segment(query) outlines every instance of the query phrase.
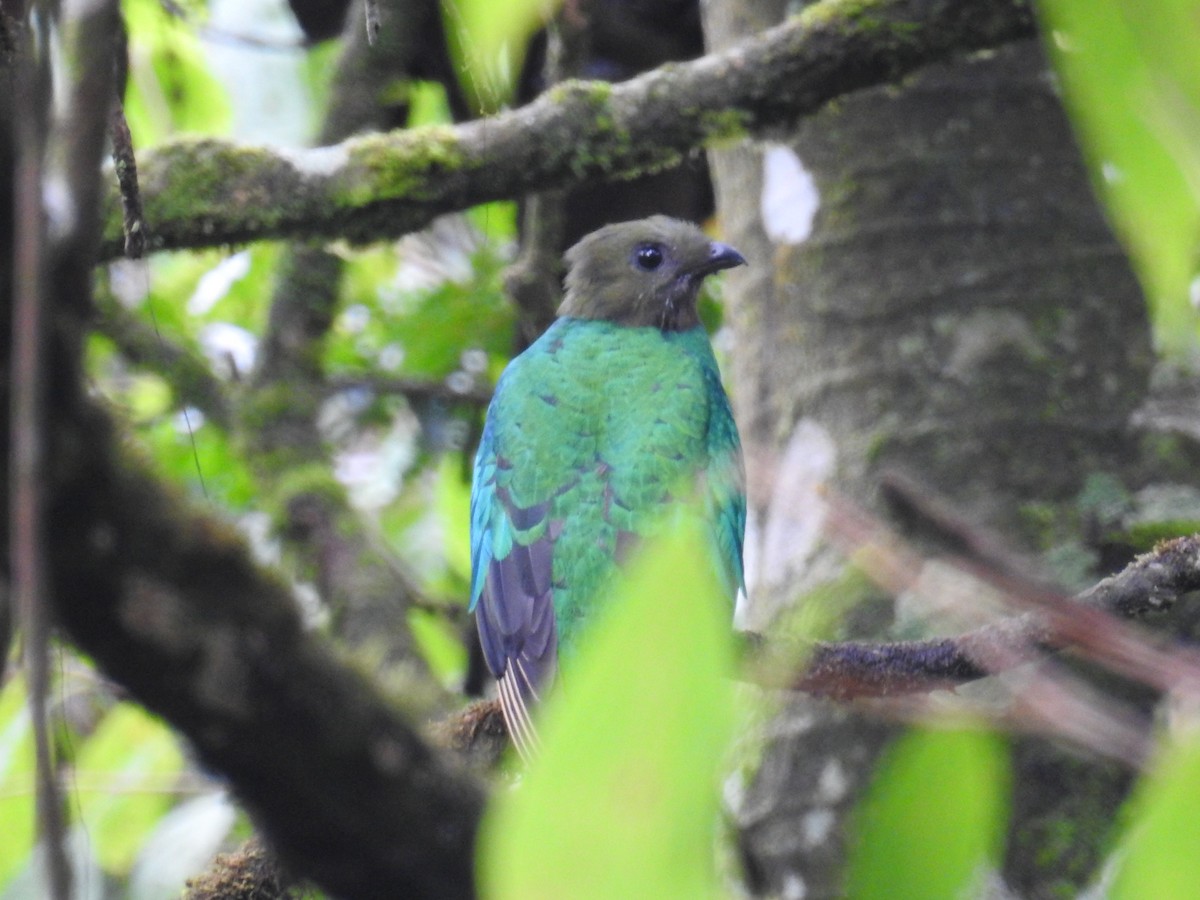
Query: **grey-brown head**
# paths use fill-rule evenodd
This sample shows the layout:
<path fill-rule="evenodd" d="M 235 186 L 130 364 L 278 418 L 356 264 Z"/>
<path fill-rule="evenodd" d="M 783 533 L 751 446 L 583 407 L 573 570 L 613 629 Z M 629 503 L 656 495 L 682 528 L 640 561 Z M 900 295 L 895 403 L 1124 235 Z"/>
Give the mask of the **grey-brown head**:
<path fill-rule="evenodd" d="M 730 246 L 711 240 L 694 224 L 659 215 L 646 219 L 608 225 L 584 237 L 564 254 L 568 270 L 565 281 L 566 296 L 559 310 L 559 316 L 601 319 L 632 326 L 655 326 L 665 330 L 685 330 L 696 326 L 699 321 L 696 309 L 697 294 L 704 278 L 718 271 L 744 264 L 746 260 Z"/>

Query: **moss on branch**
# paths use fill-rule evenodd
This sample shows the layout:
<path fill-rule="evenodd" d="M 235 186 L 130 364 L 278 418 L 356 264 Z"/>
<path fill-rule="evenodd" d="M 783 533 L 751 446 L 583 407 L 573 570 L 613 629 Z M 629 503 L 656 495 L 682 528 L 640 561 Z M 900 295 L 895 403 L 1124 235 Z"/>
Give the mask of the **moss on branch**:
<path fill-rule="evenodd" d="M 897 79 L 922 66 L 964 53 L 1033 35 L 1033 16 L 1025 0 L 826 0 L 746 43 L 687 63 L 671 63 L 619 85 L 566 81 L 526 107 L 471 123 L 353 138 L 333 147 L 286 152 L 213 140 L 176 142 L 146 153 L 139 159 L 150 249 L 201 247 L 264 239 L 302 237 L 367 242 L 394 237 L 421 227 L 437 215 L 482 202 L 599 179 L 624 179 L 665 168 L 696 148 L 786 127 L 842 94 Z M 120 201 L 114 188 L 106 198 L 103 255 L 113 258 L 122 248 Z"/>

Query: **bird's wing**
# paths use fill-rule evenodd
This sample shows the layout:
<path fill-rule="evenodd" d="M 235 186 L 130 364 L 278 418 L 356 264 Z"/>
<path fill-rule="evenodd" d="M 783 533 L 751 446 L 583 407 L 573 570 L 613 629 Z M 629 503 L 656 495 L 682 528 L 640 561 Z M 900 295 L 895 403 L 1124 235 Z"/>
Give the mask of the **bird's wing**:
<path fill-rule="evenodd" d="M 515 497 L 510 478 L 514 455 L 523 455 L 522 465 L 530 465 L 529 454 L 537 449 L 528 445 L 528 434 L 513 425 L 522 392 L 506 383 L 507 377 L 498 386 L 477 453 L 471 501 L 472 610 L 476 612 L 477 626 L 486 662 L 498 682 L 499 697 L 510 734 L 520 754 L 528 759 L 537 743 L 528 708 L 553 681 L 557 666 L 557 635 L 551 583 L 553 540 L 549 520 L 549 496 L 535 503 L 528 497 Z"/>
<path fill-rule="evenodd" d="M 708 465 L 704 479 L 707 514 L 712 525 L 719 566 L 727 593 L 731 598 L 744 588 L 743 546 L 746 520 L 745 474 L 739 435 L 729 402 L 715 367 L 706 371 L 711 402 L 707 439 Z"/>

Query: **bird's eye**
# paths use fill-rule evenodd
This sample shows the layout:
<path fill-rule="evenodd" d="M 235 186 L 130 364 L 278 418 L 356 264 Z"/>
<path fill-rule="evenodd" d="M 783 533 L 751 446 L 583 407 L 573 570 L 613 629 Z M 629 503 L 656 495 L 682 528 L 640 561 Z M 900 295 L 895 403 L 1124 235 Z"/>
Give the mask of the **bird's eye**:
<path fill-rule="evenodd" d="M 634 253 L 634 261 L 637 267 L 644 271 L 654 271 L 662 264 L 664 257 L 662 248 L 655 244 L 646 244 L 637 247 Z"/>

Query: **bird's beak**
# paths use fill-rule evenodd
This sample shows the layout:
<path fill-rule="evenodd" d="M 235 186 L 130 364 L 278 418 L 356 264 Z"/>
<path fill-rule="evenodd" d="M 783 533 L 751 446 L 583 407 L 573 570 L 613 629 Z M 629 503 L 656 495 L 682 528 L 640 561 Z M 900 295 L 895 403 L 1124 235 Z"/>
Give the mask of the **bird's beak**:
<path fill-rule="evenodd" d="M 746 260 L 737 250 L 726 244 L 714 241 L 710 243 L 708 258 L 703 268 L 703 274 L 710 274 L 722 270 L 747 264 Z"/>

